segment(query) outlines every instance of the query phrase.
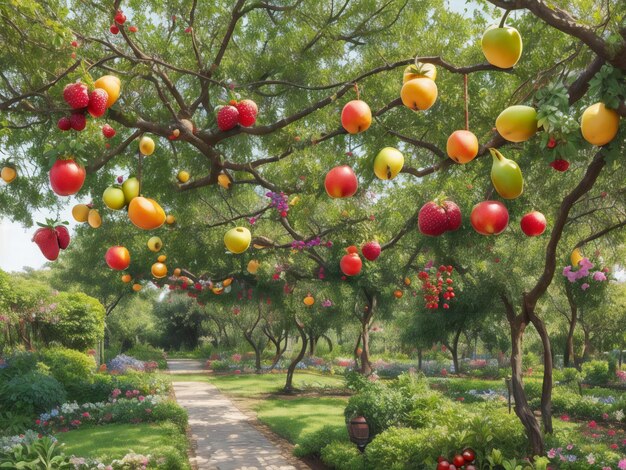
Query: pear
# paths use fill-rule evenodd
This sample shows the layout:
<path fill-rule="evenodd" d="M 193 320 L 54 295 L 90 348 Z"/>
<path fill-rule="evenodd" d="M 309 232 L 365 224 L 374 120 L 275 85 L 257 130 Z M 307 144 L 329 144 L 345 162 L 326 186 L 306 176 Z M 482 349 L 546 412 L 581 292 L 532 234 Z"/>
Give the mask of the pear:
<path fill-rule="evenodd" d="M 520 196 L 523 192 L 523 177 L 520 169 L 518 165 L 515 161 L 506 158 L 497 150 L 491 147 L 489 150 L 493 158 L 491 177 L 493 185 L 500 196 L 506 199 L 514 199 Z"/>

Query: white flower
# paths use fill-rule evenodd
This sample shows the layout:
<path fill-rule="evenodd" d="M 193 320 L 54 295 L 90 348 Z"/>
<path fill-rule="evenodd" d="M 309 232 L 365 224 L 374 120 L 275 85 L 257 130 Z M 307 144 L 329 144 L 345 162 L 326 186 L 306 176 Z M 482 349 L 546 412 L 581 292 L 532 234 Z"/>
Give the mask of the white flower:
<path fill-rule="evenodd" d="M 622 410 L 616 410 L 614 414 L 615 418 L 617 421 L 621 421 L 624 419 L 625 415 L 624 411 Z"/>

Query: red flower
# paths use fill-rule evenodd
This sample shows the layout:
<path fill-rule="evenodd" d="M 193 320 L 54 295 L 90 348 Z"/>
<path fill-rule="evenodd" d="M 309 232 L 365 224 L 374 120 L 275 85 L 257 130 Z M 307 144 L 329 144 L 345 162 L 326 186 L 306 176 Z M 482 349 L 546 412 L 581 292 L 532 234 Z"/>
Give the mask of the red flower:
<path fill-rule="evenodd" d="M 595 429 L 597 428 L 597 424 L 596 421 L 593 420 L 588 423 L 588 427 L 591 429 Z"/>

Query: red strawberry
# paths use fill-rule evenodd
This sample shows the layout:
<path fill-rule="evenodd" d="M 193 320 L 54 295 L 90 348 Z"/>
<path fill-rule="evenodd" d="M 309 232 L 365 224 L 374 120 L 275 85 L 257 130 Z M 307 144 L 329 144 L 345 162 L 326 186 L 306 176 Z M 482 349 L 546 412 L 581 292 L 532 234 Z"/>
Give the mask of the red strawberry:
<path fill-rule="evenodd" d="M 462 221 L 461 213 L 459 207 L 454 203 L 450 201 L 445 201 L 440 204 L 431 201 L 423 205 L 418 214 L 418 228 L 422 234 L 432 236 L 438 236 L 447 231 L 457 230 L 460 226 Z"/>
<path fill-rule="evenodd" d="M 64 88 L 63 95 L 64 100 L 74 109 L 79 109 L 83 108 L 87 106 L 89 102 L 89 96 L 87 86 L 79 82 L 74 83 L 70 83 Z"/>
<path fill-rule="evenodd" d="M 71 42 L 71 46 L 75 48 L 78 47 L 78 42 L 74 40 L 74 41 Z"/>
<path fill-rule="evenodd" d="M 86 126 L 86 118 L 84 114 L 80 113 L 74 113 L 70 116 L 69 120 L 71 125 L 71 128 L 77 131 L 82 131 Z"/>
<path fill-rule="evenodd" d="M 361 247 L 361 251 L 363 255 L 367 260 L 372 261 L 376 260 L 380 256 L 381 252 L 381 248 L 379 243 L 375 241 L 370 241 L 365 244 Z"/>
<path fill-rule="evenodd" d="M 64 250 L 69 246 L 70 242 L 70 235 L 67 227 L 63 225 L 55 226 L 55 231 L 57 236 L 60 249 Z"/>
<path fill-rule="evenodd" d="M 106 110 L 108 99 L 108 94 L 105 89 L 97 88 L 89 94 L 88 112 L 95 118 L 102 116 Z"/>
<path fill-rule="evenodd" d="M 555 148 L 557 144 L 556 140 L 552 137 L 550 137 L 548 142 L 547 144 L 547 148 L 551 149 Z"/>
<path fill-rule="evenodd" d="M 258 108 L 255 102 L 249 99 L 245 99 L 237 103 L 236 107 L 239 113 L 239 124 L 245 127 L 249 127 L 255 124 L 258 112 Z"/>
<path fill-rule="evenodd" d="M 110 27 L 110 32 L 115 35 L 117 35 L 119 33 L 119 29 L 116 24 L 112 24 Z"/>
<path fill-rule="evenodd" d="M 60 249 L 56 231 L 49 227 L 42 227 L 37 230 L 33 236 L 32 241 L 35 242 L 42 252 L 42 253 L 48 260 L 53 261 L 57 259 L 59 254 Z"/>
<path fill-rule="evenodd" d="M 126 16 L 123 14 L 122 10 L 117 10 L 116 14 L 114 18 L 115 23 L 120 24 L 120 25 L 124 24 L 126 20 Z"/>
<path fill-rule="evenodd" d="M 562 172 L 567 171 L 568 167 L 569 168 L 570 164 L 567 160 L 563 159 L 556 159 L 550 163 L 550 166 L 557 171 Z"/>
<path fill-rule="evenodd" d="M 58 128 L 63 131 L 67 131 L 71 129 L 71 125 L 70 118 L 66 117 L 61 117 L 63 118 L 60 118 L 57 124 Z"/>
<path fill-rule="evenodd" d="M 105 124 L 102 128 L 102 132 L 103 134 L 106 138 L 110 138 L 114 137 L 116 133 L 115 129 L 110 126 L 109 124 Z"/>
<path fill-rule="evenodd" d="M 138 27 L 133 25 L 129 27 L 129 32 L 134 33 L 138 32 Z"/>
<path fill-rule="evenodd" d="M 239 118 L 239 112 L 236 107 L 228 105 L 220 108 L 217 114 L 217 120 L 218 128 L 222 131 L 227 131 L 233 128 L 238 124 Z"/>

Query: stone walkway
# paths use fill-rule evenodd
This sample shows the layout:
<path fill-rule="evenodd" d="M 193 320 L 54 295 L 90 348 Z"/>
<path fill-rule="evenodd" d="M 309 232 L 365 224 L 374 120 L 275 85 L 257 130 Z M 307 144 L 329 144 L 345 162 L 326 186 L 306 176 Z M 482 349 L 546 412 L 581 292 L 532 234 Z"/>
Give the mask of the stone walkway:
<path fill-rule="evenodd" d="M 193 445 L 196 456 L 195 463 L 199 470 L 292 470 L 308 467 L 292 465 L 268 439 L 248 422 L 248 418 L 236 408 L 230 400 L 220 393 L 216 387 L 206 382 L 193 382 L 173 381 L 177 402 L 188 411 Z M 203 371 L 201 362 L 192 360 L 168 360 L 168 366 L 172 374 L 191 373 L 199 373 Z"/>

